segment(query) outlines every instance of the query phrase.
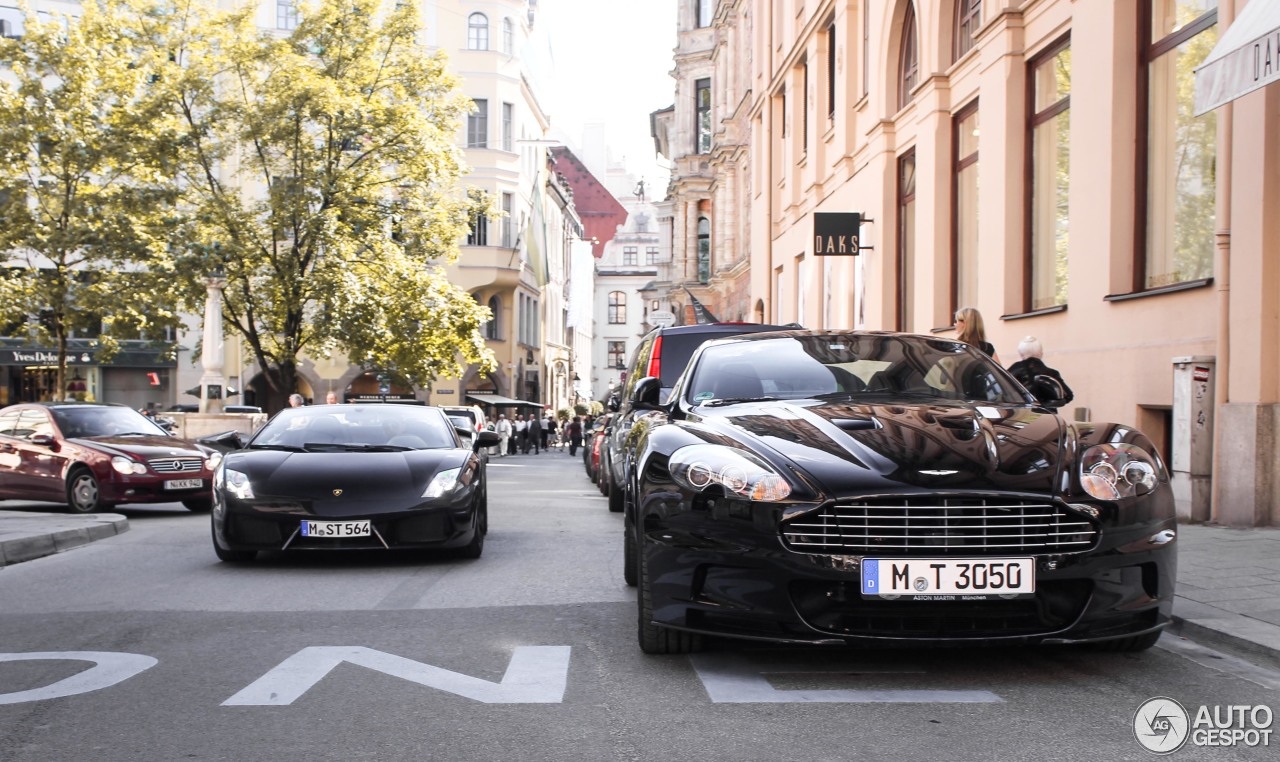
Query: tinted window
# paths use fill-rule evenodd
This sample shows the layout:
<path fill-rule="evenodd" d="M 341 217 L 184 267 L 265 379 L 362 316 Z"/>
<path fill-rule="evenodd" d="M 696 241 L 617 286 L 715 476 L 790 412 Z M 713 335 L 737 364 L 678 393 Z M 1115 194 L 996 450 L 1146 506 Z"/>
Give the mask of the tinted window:
<path fill-rule="evenodd" d="M 451 422 L 436 408 L 390 405 L 348 405 L 317 408 L 290 408 L 282 411 L 269 421 L 251 440 L 250 447 L 274 446 L 303 447 L 312 445 L 327 446 L 348 446 L 354 451 L 366 446 L 385 446 L 418 449 L 456 448 L 460 446 Z"/>
<path fill-rule="evenodd" d="M 101 407 L 81 407 L 55 408 L 52 412 L 55 420 L 64 437 L 72 438 L 128 435 L 169 436 L 166 432 L 146 417 L 127 407 L 105 406 Z"/>

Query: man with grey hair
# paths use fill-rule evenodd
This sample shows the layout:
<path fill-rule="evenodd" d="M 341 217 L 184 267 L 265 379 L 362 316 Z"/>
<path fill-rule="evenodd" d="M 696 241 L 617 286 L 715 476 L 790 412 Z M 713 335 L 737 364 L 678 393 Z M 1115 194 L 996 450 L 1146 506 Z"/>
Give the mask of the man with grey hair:
<path fill-rule="evenodd" d="M 288 401 L 290 407 L 300 407 L 304 405 L 304 397 L 298 393 L 294 393 L 289 396 Z"/>
<path fill-rule="evenodd" d="M 1071 402 L 1075 396 L 1058 371 L 1045 365 L 1043 361 L 1043 346 L 1035 336 L 1026 336 L 1018 345 L 1018 351 L 1021 359 L 1009 368 L 1010 373 L 1041 402 L 1054 407 L 1061 407 Z"/>

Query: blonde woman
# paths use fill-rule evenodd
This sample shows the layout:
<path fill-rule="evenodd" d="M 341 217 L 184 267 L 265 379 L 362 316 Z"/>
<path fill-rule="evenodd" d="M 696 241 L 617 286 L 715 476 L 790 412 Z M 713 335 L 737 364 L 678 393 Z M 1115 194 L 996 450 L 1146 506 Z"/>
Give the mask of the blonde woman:
<path fill-rule="evenodd" d="M 990 356 L 996 363 L 1001 364 L 993 345 L 986 340 L 984 324 L 981 314 L 976 308 L 964 307 L 956 311 L 954 318 L 955 326 L 958 333 L 958 339 L 979 349 Z"/>

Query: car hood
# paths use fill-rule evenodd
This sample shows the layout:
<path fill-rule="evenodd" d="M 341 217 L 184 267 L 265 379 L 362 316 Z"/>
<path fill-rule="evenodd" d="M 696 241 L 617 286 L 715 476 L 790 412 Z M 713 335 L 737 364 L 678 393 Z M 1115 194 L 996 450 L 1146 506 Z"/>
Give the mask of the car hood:
<path fill-rule="evenodd" d="M 147 435 L 145 436 L 104 436 L 77 438 L 68 441 L 116 454 L 130 454 L 145 460 L 179 456 L 207 458 L 206 452 L 192 442 L 178 438 L 161 435 Z"/>
<path fill-rule="evenodd" d="M 701 418 L 698 427 L 713 440 L 738 440 L 776 462 L 779 456 L 790 466 L 804 473 L 820 490 L 835 494 L 879 488 L 892 491 L 908 488 L 972 490 L 991 489 L 1036 492 L 1052 492 L 1061 466 L 1065 425 L 1058 415 L 1036 408 L 1016 406 L 986 406 L 966 403 L 918 404 L 872 404 L 799 400 L 732 405 Z"/>
<path fill-rule="evenodd" d="M 292 452 L 268 450 L 237 451 L 224 458 L 224 467 L 243 472 L 249 477 L 258 498 L 271 497 L 303 502 L 340 502 L 348 505 L 364 503 L 375 504 L 389 499 L 419 501 L 423 491 L 438 471 L 465 466 L 468 453 L 464 450 L 416 450 L 400 452 Z"/>

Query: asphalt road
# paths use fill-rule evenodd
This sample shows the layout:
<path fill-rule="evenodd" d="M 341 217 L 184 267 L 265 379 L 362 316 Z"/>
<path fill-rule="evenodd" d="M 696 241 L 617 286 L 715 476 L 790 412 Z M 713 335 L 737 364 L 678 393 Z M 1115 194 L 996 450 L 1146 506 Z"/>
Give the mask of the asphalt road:
<path fill-rule="evenodd" d="M 751 760 L 1146 760 L 1154 757 L 1133 738 L 1134 715 L 1143 701 L 1166 695 L 1188 707 L 1267 704 L 1280 714 L 1280 674 L 1174 638 L 1143 655 L 1118 655 L 1073 648 L 878 650 L 770 648 L 724 641 L 694 657 L 645 657 L 635 645 L 635 595 L 621 580 L 621 521 L 585 478 L 579 458 L 552 453 L 493 460 L 490 493 L 491 530 L 482 559 L 471 561 L 425 555 L 274 555 L 247 566 L 222 565 L 212 555 L 207 516 L 192 515 L 177 505 L 120 509 L 130 518 L 130 532 L 71 551 L 0 570 L 0 761 L 63 760 Z M 1194 748 L 1188 743 L 1173 759 L 1275 759 L 1274 748 Z"/>

